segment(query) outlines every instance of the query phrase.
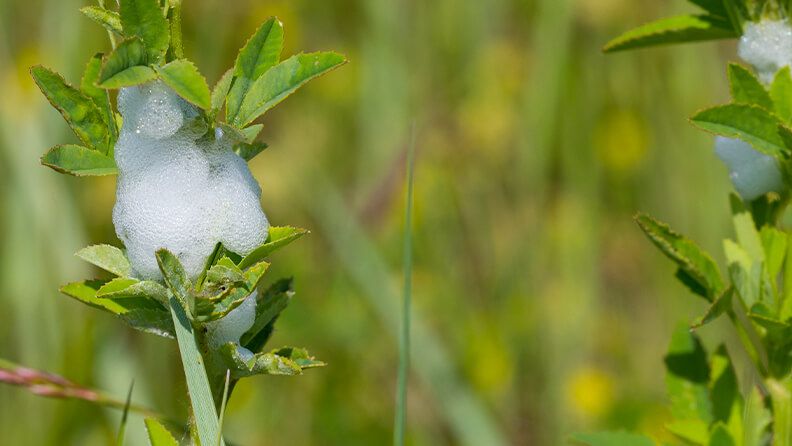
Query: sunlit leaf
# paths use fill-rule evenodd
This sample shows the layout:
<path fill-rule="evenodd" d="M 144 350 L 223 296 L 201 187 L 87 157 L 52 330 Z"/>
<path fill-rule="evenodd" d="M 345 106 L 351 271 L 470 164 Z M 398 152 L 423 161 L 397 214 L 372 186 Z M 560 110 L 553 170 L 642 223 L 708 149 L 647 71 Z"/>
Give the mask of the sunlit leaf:
<path fill-rule="evenodd" d="M 101 112 L 92 99 L 77 89 L 67 84 L 60 75 L 42 66 L 35 66 L 31 68 L 31 73 L 36 83 L 52 105 L 59 111 L 77 136 L 87 147 L 97 150 L 101 153 L 106 153 L 108 149 L 109 135 L 109 130 Z"/>
<path fill-rule="evenodd" d="M 665 255 L 671 259 L 692 278 L 707 290 L 708 300 L 712 301 L 720 294 L 724 287 L 717 265 L 712 258 L 694 243 L 681 235 L 671 230 L 669 226 L 654 219 L 644 214 L 639 214 L 636 218 L 637 223 L 649 238 Z"/>
<path fill-rule="evenodd" d="M 116 247 L 109 245 L 93 245 L 82 249 L 75 254 L 77 257 L 117 276 L 128 277 L 131 273 L 131 266 L 128 260 L 122 250 Z"/>
<path fill-rule="evenodd" d="M 768 155 L 779 157 L 787 156 L 790 152 L 779 132 L 780 121 L 768 111 L 753 105 L 739 104 L 728 104 L 707 109 L 700 112 L 691 118 L 691 122 L 698 127 L 714 134 L 740 139 L 750 144 L 757 150 Z"/>
<path fill-rule="evenodd" d="M 733 102 L 759 106 L 769 111 L 773 111 L 773 102 L 769 94 L 765 88 L 752 72 L 740 65 L 732 63 L 728 65 L 728 74 Z"/>
<path fill-rule="evenodd" d="M 258 142 L 248 143 L 239 143 L 234 146 L 234 152 L 246 161 L 250 161 L 256 156 L 265 150 L 268 146 L 267 144 Z"/>
<path fill-rule="evenodd" d="M 264 244 L 257 248 L 241 260 L 238 266 L 243 270 L 264 259 L 277 250 L 298 239 L 309 232 L 304 229 L 287 226 L 285 227 L 270 227 L 268 237 Z"/>
<path fill-rule="evenodd" d="M 309 81 L 338 67 L 347 61 L 341 54 L 330 52 L 316 52 L 318 53 L 301 54 L 295 55 L 271 68 L 252 83 L 240 106 L 239 112 L 229 121 L 240 127 L 245 127 L 268 110 L 276 105 Z"/>
<path fill-rule="evenodd" d="M 211 95 L 211 108 L 214 115 L 223 107 L 233 79 L 233 67 L 225 72 L 212 90 Z"/>
<path fill-rule="evenodd" d="M 81 12 L 86 16 L 102 26 L 106 29 L 118 35 L 122 36 L 123 34 L 122 26 L 120 17 L 118 13 L 98 6 L 87 6 L 80 9 Z"/>
<path fill-rule="evenodd" d="M 770 87 L 770 92 L 775 108 L 776 115 L 785 123 L 789 125 L 792 121 L 792 77 L 789 66 L 785 66 L 777 72 Z"/>
<path fill-rule="evenodd" d="M 179 444 L 169 431 L 160 423 L 156 420 L 152 418 L 145 418 L 145 424 L 148 435 L 150 446 L 179 446 Z"/>
<path fill-rule="evenodd" d="M 99 87 L 107 89 L 114 89 L 141 84 L 156 79 L 156 72 L 151 68 L 147 66 L 148 62 L 148 57 L 146 53 L 145 48 L 141 40 L 137 38 L 131 38 L 120 43 L 111 54 L 107 58 L 99 79 Z"/>
<path fill-rule="evenodd" d="M 180 59 L 171 62 L 161 67 L 156 67 L 155 70 L 163 81 L 175 91 L 180 96 L 189 102 L 205 110 L 209 110 L 211 106 L 210 92 L 206 80 L 200 73 L 195 65 L 191 62 L 185 59 Z"/>
<path fill-rule="evenodd" d="M 265 73 L 269 69 L 279 62 L 283 44 L 284 35 L 282 23 L 277 19 L 273 17 L 262 24 L 245 44 L 241 50 L 235 62 L 233 84 L 228 94 L 226 115 L 229 122 L 233 121 L 252 83 Z"/>
<path fill-rule="evenodd" d="M 158 0 L 120 0 L 119 10 L 121 23 L 125 34 L 130 37 L 135 36 L 139 37 L 143 43 L 152 62 L 156 62 L 165 55 L 168 48 L 170 37 L 169 27 Z"/>
<path fill-rule="evenodd" d="M 604 51 L 609 52 L 641 48 L 650 46 L 720 39 L 738 37 L 729 22 L 720 18 L 704 15 L 688 15 L 662 19 L 649 23 L 629 31 L 605 44 Z"/>
<path fill-rule="evenodd" d="M 108 148 L 108 153 L 111 153 L 113 149 L 112 144 L 114 144 L 117 137 L 117 130 L 112 108 L 110 103 L 110 99 L 107 91 L 97 86 L 102 68 L 103 53 L 97 53 L 89 60 L 81 80 L 80 91 L 91 99 L 101 112 L 105 123 L 110 132 Z"/>
<path fill-rule="evenodd" d="M 117 174 L 117 168 L 113 159 L 97 151 L 81 146 L 67 144 L 56 146 L 42 156 L 40 160 L 41 164 L 51 168 L 59 172 L 77 176 L 96 176 L 113 175 Z"/>

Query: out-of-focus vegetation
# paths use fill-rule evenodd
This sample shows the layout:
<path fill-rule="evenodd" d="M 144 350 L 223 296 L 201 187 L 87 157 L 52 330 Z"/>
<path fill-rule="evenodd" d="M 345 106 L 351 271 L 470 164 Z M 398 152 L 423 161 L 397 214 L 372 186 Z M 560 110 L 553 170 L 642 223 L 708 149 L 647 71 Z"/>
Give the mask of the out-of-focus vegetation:
<path fill-rule="evenodd" d="M 226 438 L 238 444 L 306 445 L 323 444 L 368 445 L 389 443 L 393 419 L 404 199 L 404 161 L 413 121 L 417 130 L 413 315 L 414 345 L 407 434 L 409 444 L 561 444 L 572 431 L 623 427 L 661 435 L 665 419 L 662 356 L 675 320 L 690 321 L 704 306 L 669 278 L 674 271 L 647 243 L 630 218 L 638 208 L 658 216 L 714 253 L 728 229 L 727 174 L 712 152 L 710 138 L 687 125 L 684 116 L 727 97 L 723 58 L 734 58 L 731 44 L 704 44 L 603 57 L 599 48 L 611 35 L 653 18 L 691 10 L 675 1 L 585 0 L 437 0 L 431 1 L 185 0 L 185 47 L 213 84 L 257 25 L 268 16 L 279 15 L 290 35 L 285 53 L 334 47 L 349 57 L 350 65 L 311 85 L 267 115 L 262 137 L 271 147 L 250 164 L 262 187 L 264 208 L 273 224 L 291 223 L 314 231 L 278 256 L 268 280 L 294 274 L 298 295 L 280 321 L 272 343 L 304 345 L 330 365 L 296 380 L 266 376 L 240 384 L 225 417 Z M 0 356 L 124 396 L 134 377 L 136 401 L 178 418 L 186 416 L 186 396 L 175 343 L 139 334 L 58 294 L 57 285 L 92 274 L 71 254 L 88 243 L 117 242 L 110 219 L 115 178 L 79 180 L 58 175 L 37 164 L 41 152 L 73 135 L 36 89 L 26 69 L 43 61 L 75 82 L 93 51 L 79 41 L 106 42 L 106 34 L 77 11 L 83 0 L 1 0 L 0 15 Z M 0 430 L 3 444 L 104 444 L 114 441 L 120 415 L 79 401 L 52 401 L 9 386 L 0 387 Z M 142 420 L 133 416 L 127 429 L 128 444 L 145 444 Z"/>

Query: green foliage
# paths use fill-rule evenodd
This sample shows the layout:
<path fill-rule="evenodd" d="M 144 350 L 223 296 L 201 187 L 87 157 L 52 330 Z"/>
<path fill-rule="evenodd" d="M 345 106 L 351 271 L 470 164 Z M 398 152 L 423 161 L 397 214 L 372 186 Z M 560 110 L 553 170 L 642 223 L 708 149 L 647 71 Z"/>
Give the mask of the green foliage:
<path fill-rule="evenodd" d="M 326 364 L 316 360 L 308 354 L 306 350 L 292 347 L 285 347 L 265 353 L 258 353 L 249 358 L 240 351 L 240 347 L 230 341 L 219 350 L 225 365 L 231 372 L 231 376 L 236 379 L 257 375 L 285 375 L 289 376 L 302 374 L 302 370 L 306 369 L 324 366 Z"/>
<path fill-rule="evenodd" d="M 87 6 L 80 9 L 80 10 L 84 15 L 93 20 L 108 30 L 122 37 L 123 33 L 121 19 L 118 13 L 106 9 L 98 6 Z"/>
<path fill-rule="evenodd" d="M 704 296 L 712 302 L 722 291 L 724 287 L 720 274 L 714 260 L 694 243 L 670 229 L 668 225 L 657 221 L 644 214 L 639 214 L 636 218 L 636 222 L 653 243 L 667 256 L 675 262 L 686 275 L 706 291 Z"/>
<path fill-rule="evenodd" d="M 106 89 L 114 89 L 141 84 L 156 79 L 156 73 L 151 67 L 147 66 L 148 58 L 143 42 L 138 38 L 134 37 L 121 42 L 115 50 L 109 55 L 101 72 L 99 79 L 99 86 Z"/>
<path fill-rule="evenodd" d="M 88 148 L 96 150 L 101 153 L 108 153 L 109 130 L 101 112 L 92 99 L 87 96 L 77 89 L 67 84 L 61 76 L 54 72 L 41 66 L 31 67 L 31 73 L 36 83 L 53 106 L 58 110 L 77 136 Z"/>
<path fill-rule="evenodd" d="M 290 95 L 307 82 L 338 67 L 346 62 L 345 58 L 339 54 L 331 52 L 318 52 L 320 53 L 300 54 L 293 56 L 268 70 L 260 77 L 254 81 L 241 103 L 239 111 L 230 122 L 241 127 L 246 126 Z"/>
<path fill-rule="evenodd" d="M 264 244 L 254 250 L 239 262 L 238 268 L 245 269 L 266 258 L 274 252 L 300 238 L 309 232 L 304 229 L 287 226 L 285 227 L 270 227 L 267 239 Z"/>
<path fill-rule="evenodd" d="M 155 69 L 160 78 L 180 96 L 200 108 L 205 110 L 209 110 L 211 106 L 210 93 L 209 88 L 205 79 L 200 73 L 195 65 L 191 62 L 185 59 L 181 59 L 170 62 L 162 67 L 155 68 Z"/>
<path fill-rule="evenodd" d="M 627 32 L 607 43 L 604 48 L 605 52 L 621 51 L 659 45 L 700 41 L 733 38 L 737 36 L 730 23 L 722 18 L 708 15 L 687 15 L 658 20 L 644 25 Z"/>
<path fill-rule="evenodd" d="M 178 446 L 179 444 L 169 431 L 159 422 L 155 419 L 151 418 L 145 418 L 145 424 L 148 435 L 150 446 Z"/>
<path fill-rule="evenodd" d="M 57 146 L 51 149 L 41 157 L 40 161 L 42 165 L 49 167 L 59 172 L 75 176 L 96 176 L 113 175 L 117 173 L 117 168 L 113 159 L 97 151 L 82 146 L 67 144 Z"/>
<path fill-rule="evenodd" d="M 691 118 L 691 122 L 698 127 L 714 134 L 740 139 L 750 144 L 759 151 L 778 158 L 789 157 L 790 151 L 780 133 L 780 129 L 783 125 L 778 118 L 766 110 L 753 105 L 739 104 L 728 104 L 710 108 L 699 112 Z"/>
<path fill-rule="evenodd" d="M 234 122 L 243 101 L 252 83 L 258 79 L 268 70 L 280 61 L 280 55 L 283 47 L 284 35 L 282 22 L 273 17 L 260 26 L 243 47 L 236 60 L 233 70 L 233 83 L 227 96 L 226 117 L 229 122 Z"/>
<path fill-rule="evenodd" d="M 119 6 L 120 19 L 125 35 L 131 37 L 135 36 L 140 38 L 146 49 L 149 59 L 153 62 L 158 62 L 164 57 L 169 45 L 170 37 L 169 25 L 163 13 L 158 0 L 120 0 Z"/>
<path fill-rule="evenodd" d="M 130 276 L 131 272 L 131 266 L 128 260 L 122 250 L 113 246 L 107 245 L 94 245 L 82 249 L 74 255 L 96 266 L 117 276 L 124 277 Z"/>
<path fill-rule="evenodd" d="M 763 85 L 749 70 L 742 66 L 737 64 L 731 63 L 728 68 L 728 78 L 729 76 L 731 94 L 734 102 L 751 105 L 756 105 L 767 110 L 773 110 L 773 101 Z"/>

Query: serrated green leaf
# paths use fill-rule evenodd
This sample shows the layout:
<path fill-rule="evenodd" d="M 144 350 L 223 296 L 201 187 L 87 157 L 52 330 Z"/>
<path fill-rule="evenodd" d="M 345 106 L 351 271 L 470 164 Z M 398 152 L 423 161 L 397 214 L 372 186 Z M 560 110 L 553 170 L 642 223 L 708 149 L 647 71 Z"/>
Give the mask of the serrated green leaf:
<path fill-rule="evenodd" d="M 225 364 L 231 371 L 232 377 L 236 379 L 251 376 L 264 374 L 273 375 L 283 375 L 290 376 L 302 374 L 302 368 L 289 358 L 279 356 L 273 353 L 261 353 L 257 354 L 252 357 L 248 357 L 239 351 L 240 347 L 233 342 L 229 342 L 221 347 L 219 350 L 221 357 Z"/>
<path fill-rule="evenodd" d="M 776 117 L 769 112 L 756 106 L 743 104 L 728 104 L 707 109 L 700 112 L 691 118 L 691 122 L 698 127 L 708 132 L 733 138 L 738 138 L 750 144 L 758 151 L 778 158 L 787 156 L 790 152 L 778 131 L 782 124 Z"/>
<path fill-rule="evenodd" d="M 75 176 L 96 176 L 113 175 L 117 174 L 117 168 L 113 159 L 97 151 L 81 146 L 67 144 L 54 147 L 42 156 L 40 160 L 41 164 L 51 168 L 61 173 L 69 174 Z"/>
<path fill-rule="evenodd" d="M 151 59 L 154 63 L 164 57 L 169 45 L 170 35 L 168 23 L 159 4 L 159 0 L 121 0 L 119 8 L 121 24 L 126 36 L 138 36 L 143 43 Z"/>
<path fill-rule="evenodd" d="M 152 418 L 145 418 L 145 424 L 148 435 L 150 446 L 179 446 L 179 444 L 169 431 L 160 423 L 156 420 Z"/>
<path fill-rule="evenodd" d="M 301 54 L 295 55 L 271 68 L 252 83 L 240 106 L 239 112 L 229 121 L 240 127 L 245 127 L 260 116 L 283 100 L 307 82 L 344 64 L 346 60 L 342 55 L 332 52 L 316 52 L 318 53 Z"/>
<path fill-rule="evenodd" d="M 104 119 L 104 122 L 110 132 L 107 153 L 111 155 L 117 136 L 117 130 L 108 92 L 98 87 L 97 85 L 102 67 L 103 53 L 97 53 L 89 60 L 80 83 L 80 88 L 81 92 L 90 98 L 100 111 Z"/>
<path fill-rule="evenodd" d="M 34 66 L 30 70 L 35 82 L 49 101 L 62 115 L 76 135 L 85 145 L 102 153 L 106 153 L 108 149 L 109 135 L 109 130 L 104 120 L 102 113 L 91 98 L 66 83 L 60 75 L 42 66 Z"/>
<path fill-rule="evenodd" d="M 147 66 L 148 62 L 148 58 L 145 47 L 140 39 L 135 37 L 126 40 L 120 43 L 111 54 L 107 58 L 99 79 L 99 87 L 107 89 L 114 89 L 141 84 L 156 79 L 156 72 L 151 68 Z"/>
<path fill-rule="evenodd" d="M 139 282 L 137 279 L 126 277 L 116 277 L 109 282 L 102 286 L 97 292 L 97 297 L 101 298 L 125 289 Z"/>
<path fill-rule="evenodd" d="M 80 8 L 80 12 L 106 29 L 120 36 L 123 36 L 122 26 L 120 17 L 118 13 L 98 6 L 88 6 Z"/>
<path fill-rule="evenodd" d="M 188 317 L 192 319 L 192 313 L 194 306 L 194 301 L 191 291 L 191 286 L 183 266 L 175 255 L 166 249 L 158 249 L 155 253 L 158 265 L 167 286 L 171 291 L 172 294 L 188 312 Z"/>
<path fill-rule="evenodd" d="M 668 257 L 672 260 L 687 274 L 707 290 L 707 300 L 711 301 L 722 292 L 724 286 L 717 265 L 710 256 L 699 248 L 696 244 L 670 229 L 670 227 L 644 214 L 639 214 L 636 218 L 636 222 L 653 243 Z"/>
<path fill-rule="evenodd" d="M 264 292 L 259 292 L 256 298 L 256 313 L 253 325 L 240 339 L 240 345 L 256 353 L 262 349 L 266 341 L 266 336 L 262 338 L 260 335 L 268 326 L 272 325 L 279 315 L 288 305 L 294 294 L 292 279 L 283 279 L 276 282 L 272 285 Z"/>
<path fill-rule="evenodd" d="M 273 227 L 269 227 L 269 233 L 267 239 L 264 244 L 258 247 L 245 257 L 241 261 L 238 265 L 240 269 L 244 270 L 249 267 L 268 257 L 272 253 L 281 248 L 298 239 L 309 232 L 308 230 L 288 226 L 282 227 Z"/>
<path fill-rule="evenodd" d="M 220 295 L 221 299 L 199 299 L 196 313 L 198 321 L 205 322 L 220 319 L 243 303 L 246 298 L 254 291 L 256 290 L 265 273 L 269 267 L 269 263 L 265 262 L 260 262 L 244 271 L 245 281 L 243 284 L 230 287 Z"/>
<path fill-rule="evenodd" d="M 240 143 L 247 142 L 247 137 L 242 130 L 232 125 L 221 122 L 217 122 L 217 127 L 222 130 L 223 136 L 228 139 L 232 141 L 236 144 Z"/>
<path fill-rule="evenodd" d="M 164 311 L 164 308 L 157 302 L 151 299 L 142 298 L 134 299 L 123 299 L 101 298 L 97 297 L 97 293 L 100 288 L 110 281 L 102 280 L 84 280 L 86 281 L 75 282 L 64 285 L 60 288 L 61 292 L 66 295 L 90 306 L 107 311 L 116 315 L 121 315 L 133 310 L 149 310 Z"/>
<path fill-rule="evenodd" d="M 728 74 L 732 98 L 735 103 L 739 103 L 751 105 L 756 105 L 763 108 L 768 111 L 774 111 L 772 99 L 766 89 L 751 71 L 741 65 L 730 63 L 728 67 Z"/>
<path fill-rule="evenodd" d="M 265 150 L 268 146 L 267 144 L 258 142 L 254 142 L 252 143 L 239 143 L 234 146 L 234 152 L 246 161 L 250 161 L 256 156 Z"/>
<path fill-rule="evenodd" d="M 212 114 L 214 115 L 222 108 L 228 94 L 233 78 L 233 67 L 224 73 L 213 89 L 211 95 L 211 104 Z"/>
<path fill-rule="evenodd" d="M 168 291 L 165 287 L 158 283 L 153 281 L 131 281 L 128 286 L 118 289 L 114 291 L 109 289 L 100 289 L 96 296 L 101 298 L 122 299 L 128 299 L 143 298 L 156 300 L 166 306 L 168 305 Z"/>
<path fill-rule="evenodd" d="M 228 121 L 233 122 L 252 83 L 272 67 L 279 62 L 282 49 L 284 36 L 282 23 L 273 17 L 262 24 L 245 44 L 241 50 L 235 62 L 233 83 L 228 93 L 226 115 Z"/>
<path fill-rule="evenodd" d="M 221 264 L 218 264 L 211 267 L 208 272 L 206 277 L 207 281 L 217 283 L 227 283 L 232 284 L 245 283 L 246 279 L 242 271 L 235 265 L 230 266 Z"/>
<path fill-rule="evenodd" d="M 691 329 L 697 329 L 715 320 L 723 314 L 731 310 L 732 306 L 732 298 L 734 290 L 731 286 L 719 296 L 715 300 L 708 308 L 704 315 L 699 318 L 691 325 Z"/>
<path fill-rule="evenodd" d="M 248 143 L 252 143 L 257 137 L 260 133 L 263 128 L 263 124 L 255 124 L 242 129 L 241 130 L 244 135 L 245 135 L 246 140 L 244 141 Z"/>
<path fill-rule="evenodd" d="M 191 62 L 185 59 L 180 59 L 171 62 L 161 67 L 155 67 L 155 70 L 163 81 L 175 91 L 180 96 L 189 102 L 205 110 L 209 110 L 211 106 L 210 92 L 206 80 L 200 73 L 195 65 Z"/>
<path fill-rule="evenodd" d="M 571 436 L 572 441 L 585 446 L 655 446 L 656 444 L 653 440 L 648 437 L 642 435 L 623 432 L 599 432 L 597 433 L 578 433 Z"/>
<path fill-rule="evenodd" d="M 792 123 L 792 77 L 789 66 L 785 66 L 777 72 L 770 87 L 770 95 L 773 101 L 776 115 L 786 124 Z"/>
<path fill-rule="evenodd" d="M 726 20 L 711 16 L 703 15 L 686 15 L 662 19 L 652 22 L 631 30 L 612 40 L 606 44 L 603 50 L 609 52 L 641 48 L 650 46 L 721 39 L 738 37 Z"/>
<path fill-rule="evenodd" d="M 161 309 L 133 309 L 118 315 L 128 325 L 133 328 L 143 332 L 167 338 L 175 339 L 173 322 L 168 312 Z"/>
<path fill-rule="evenodd" d="M 282 347 L 271 352 L 272 353 L 280 357 L 289 359 L 295 363 L 303 369 L 321 367 L 327 365 L 323 361 L 319 361 L 309 355 L 308 351 L 304 348 L 292 347 L 286 346 L 288 347 Z"/>
<path fill-rule="evenodd" d="M 82 249 L 75 254 L 79 258 L 117 276 L 124 277 L 130 276 L 131 272 L 131 266 L 128 260 L 122 250 L 116 247 L 109 245 L 93 245 Z"/>

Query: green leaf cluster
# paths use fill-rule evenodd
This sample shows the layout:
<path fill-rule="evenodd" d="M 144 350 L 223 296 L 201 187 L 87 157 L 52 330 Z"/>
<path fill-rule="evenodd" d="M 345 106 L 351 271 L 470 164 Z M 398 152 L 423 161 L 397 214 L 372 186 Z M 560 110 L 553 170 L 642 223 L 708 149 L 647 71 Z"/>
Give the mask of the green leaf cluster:
<path fill-rule="evenodd" d="M 120 117 L 112 107 L 111 90 L 138 85 L 159 79 L 200 110 L 200 121 L 207 123 L 204 130 L 206 137 L 215 138 L 215 127 L 234 142 L 234 152 L 247 161 L 263 151 L 268 145 L 255 141 L 263 126 L 252 122 L 309 81 L 346 63 L 345 57 L 333 52 L 301 53 L 280 61 L 284 38 L 283 25 L 274 17 L 263 23 L 241 49 L 233 67 L 227 71 L 211 91 L 205 78 L 194 64 L 182 56 L 180 26 L 180 2 L 153 0 L 119 0 L 117 11 L 100 5 L 81 8 L 82 14 L 107 29 L 113 49 L 109 54 L 97 54 L 89 60 L 79 88 L 71 86 L 56 72 L 40 66 L 32 67 L 31 73 L 38 86 L 50 102 L 63 116 L 82 144 L 62 144 L 49 150 L 41 159 L 42 164 L 62 173 L 78 176 L 99 176 L 117 173 L 112 151 L 119 133 Z M 218 120 L 224 108 L 223 120 Z"/>

